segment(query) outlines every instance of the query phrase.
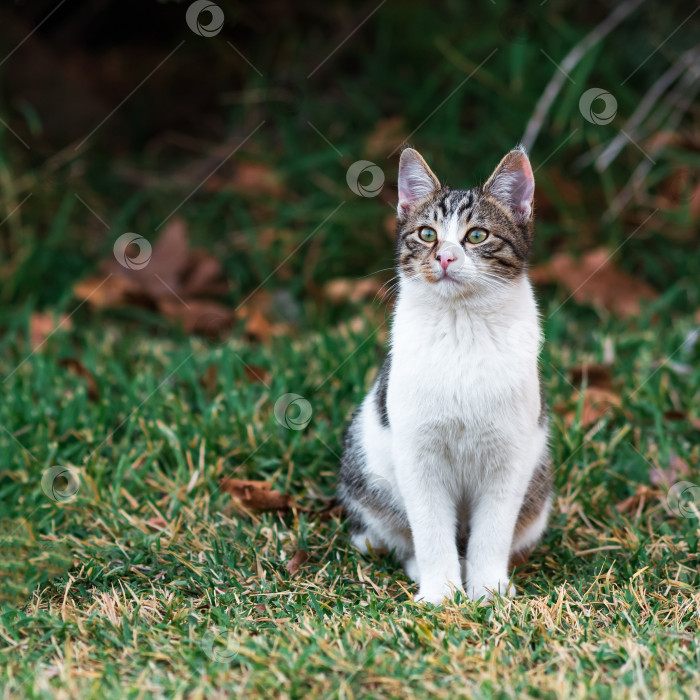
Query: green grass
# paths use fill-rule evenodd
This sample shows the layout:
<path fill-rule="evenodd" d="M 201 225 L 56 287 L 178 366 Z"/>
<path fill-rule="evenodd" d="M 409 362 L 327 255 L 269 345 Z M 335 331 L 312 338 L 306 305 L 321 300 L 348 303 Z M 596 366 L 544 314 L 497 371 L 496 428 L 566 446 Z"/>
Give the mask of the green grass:
<path fill-rule="evenodd" d="M 690 696 L 700 681 L 698 519 L 667 512 L 663 489 L 649 485 L 650 464 L 664 466 L 673 452 L 694 466 L 688 480 L 699 482 L 697 432 L 689 422 L 664 420 L 664 411 L 690 407 L 700 387 L 697 351 L 677 351 L 692 325 L 689 320 L 598 324 L 577 320 L 575 338 L 566 333 L 580 312 L 566 304 L 548 321 L 543 370 L 550 402 L 569 401 L 573 390 L 561 373 L 572 363 L 601 359 L 606 340 L 616 347 L 614 369 L 624 404 L 587 435 L 578 425 L 566 430 L 556 417 L 552 442 L 558 494 L 550 528 L 543 542 L 514 577 L 522 597 L 481 608 L 463 600 L 434 610 L 412 603 L 414 589 L 391 558 L 364 558 L 350 547 L 341 520 L 322 514 L 332 500 L 342 428 L 375 371 L 379 339 L 361 345 L 379 325 L 382 309 L 357 333 L 344 324 L 258 348 L 236 340 L 215 348 L 196 338 L 158 337 L 99 318 L 88 319 L 78 332 L 57 335 L 7 380 L 0 421 L 16 438 L 3 433 L 0 442 L 13 467 L 1 473 L 4 520 L 3 592 L 9 604 L 0 616 L 4 682 L 10 697 L 42 696 L 61 686 L 73 695 L 115 697 L 122 695 L 212 697 L 225 689 L 246 695 L 389 697 L 398 695 L 488 697 L 531 695 L 619 697 L 624 694 L 660 697 Z M 272 480 L 273 486 L 296 496 L 298 508 L 287 514 L 242 514 L 217 484 L 225 476 Z M 79 491 L 70 502 L 53 502 L 40 486 L 43 471 L 55 464 L 75 467 L 80 473 Z M 302 432 L 281 427 L 272 413 L 277 399 L 289 391 L 306 397 L 314 410 L 310 424 Z M 96 376 L 101 399 L 89 401 L 84 380 L 56 367 L 56 357 L 78 356 Z M 3 341 L 3 375 L 22 359 L 27 347 Z M 619 514 L 615 507 L 641 485 L 649 487 L 638 509 Z M 246 379 L 243 362 L 269 370 L 270 387 Z M 309 559 L 293 577 L 284 566 L 298 548 L 308 551 Z M 686 376 L 655 364 L 670 358 L 694 368 Z M 203 388 L 202 379 L 211 364 L 217 367 L 216 387 Z"/>
<path fill-rule="evenodd" d="M 39 114 L 28 128 L 9 99 L 0 116 L 32 143 L 30 152 L 0 127 L 0 222 L 0 269 L 0 684 L 7 698 L 417 697 L 697 697 L 700 684 L 700 502 L 681 515 L 649 473 L 682 458 L 690 470 L 680 478 L 700 486 L 700 344 L 692 344 L 700 301 L 697 225 L 687 201 L 676 207 L 655 196 L 679 164 L 700 167 L 691 139 L 698 115 L 691 110 L 669 147 L 658 154 L 646 192 L 609 225 L 600 217 L 643 156 L 631 145 L 606 173 L 573 167 L 578 158 L 615 135 L 651 85 L 693 38 L 684 27 L 623 86 L 624 80 L 688 14 L 688 8 L 648 3 L 577 67 L 555 103 L 532 155 L 537 181 L 538 214 L 535 263 L 561 251 L 583 252 L 601 244 L 616 250 L 615 264 L 655 286 L 661 295 L 638 318 L 621 320 L 600 309 L 578 307 L 563 287 L 538 289 L 546 339 L 541 359 L 548 403 L 554 407 L 551 442 L 557 494 L 547 536 L 514 574 L 519 597 L 481 607 L 462 599 L 435 609 L 413 603 L 414 588 L 391 557 L 363 557 L 349 546 L 345 525 L 332 508 L 342 434 L 353 409 L 371 383 L 384 352 L 390 308 L 378 301 L 329 305 L 321 289 L 338 275 L 358 279 L 392 265 L 392 241 L 383 223 L 395 201 L 396 157 L 368 153 L 367 141 L 379 120 L 401 115 L 411 139 L 445 182 L 467 186 L 483 180 L 517 139 L 555 68 L 539 49 L 559 61 L 610 9 L 544 2 L 522 41 L 508 41 L 507 12 L 488 2 L 432 8 L 387 3 L 311 80 L 305 76 L 330 50 L 330 37 L 365 17 L 333 3 L 313 11 L 313 31 L 271 25 L 264 37 L 251 30 L 235 44 L 264 74 L 254 72 L 223 42 L 192 39 L 173 60 L 170 80 L 176 85 L 181 69 L 209 62 L 220 108 L 192 135 L 201 148 L 193 153 L 138 140 L 148 125 L 148 84 L 130 101 L 120 148 L 112 147 L 117 121 L 109 121 L 79 154 L 66 146 L 59 156 L 43 142 Z M 282 193 L 238 192 L 225 186 L 197 191 L 178 211 L 188 222 L 193 245 L 204 246 L 222 262 L 230 288 L 222 300 L 234 307 L 259 286 L 283 295 L 297 320 L 285 337 L 254 343 L 238 328 L 221 344 L 185 334 L 148 309 L 95 310 L 75 299 L 72 286 L 110 256 L 115 237 L 132 230 L 155 242 L 158 224 L 187 197 L 227 151 L 212 155 L 226 134 L 233 148 L 264 118 L 266 125 L 234 159 L 266 164 L 280 176 Z M 567 409 L 580 412 L 567 371 L 578 364 L 609 361 L 621 405 L 591 427 L 564 420 Z M 224 477 L 264 479 L 296 500 L 290 513 L 244 513 L 218 485 Z M 576 105 L 583 90 L 597 85 L 614 91 L 620 114 L 612 124 L 597 127 L 583 119 Z M 357 198 L 344 183 L 347 167 L 369 157 L 383 168 L 388 184 L 377 199 Z M 30 318 L 38 310 L 71 314 L 72 329 L 57 332 L 35 353 L 30 349 Z M 289 430 L 275 419 L 274 404 L 288 392 L 304 396 L 313 412 L 304 430 Z M 78 491 L 70 501 L 51 500 L 41 480 L 55 466 L 74 469 Z M 96 379 L 98 398 L 89 397 L 86 382 L 60 361 L 75 357 Z M 293 576 L 285 565 L 301 549 L 310 557 Z M 458 87 L 495 46 L 500 49 L 480 72 Z M 265 370 L 267 383 L 251 381 L 245 365 Z M 149 70 L 145 61 L 134 68 L 134 85 Z M 329 148 L 308 122 L 334 143 Z M 104 225 L 75 196 L 90 204 Z"/>

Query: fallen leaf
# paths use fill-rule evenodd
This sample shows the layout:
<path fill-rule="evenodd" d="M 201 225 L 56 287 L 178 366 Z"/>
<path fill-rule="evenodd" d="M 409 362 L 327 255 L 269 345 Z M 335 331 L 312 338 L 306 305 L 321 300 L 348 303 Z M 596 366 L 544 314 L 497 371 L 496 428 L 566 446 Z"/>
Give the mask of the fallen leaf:
<path fill-rule="evenodd" d="M 634 494 L 620 502 L 615 506 L 618 511 L 623 514 L 628 514 L 641 509 L 649 496 L 655 493 L 645 485 L 639 483 Z"/>
<path fill-rule="evenodd" d="M 658 467 L 651 469 L 649 475 L 650 481 L 653 485 L 669 487 L 682 478 L 690 475 L 690 468 L 686 461 L 681 458 L 675 453 L 671 453 L 668 466 L 665 468 Z"/>
<path fill-rule="evenodd" d="M 149 527 L 157 531 L 165 529 L 168 525 L 167 521 L 161 516 L 154 516 L 145 521 L 145 522 Z"/>
<path fill-rule="evenodd" d="M 621 400 L 619 395 L 607 389 L 596 387 L 588 387 L 583 392 L 583 401 L 580 420 L 581 427 L 586 428 L 592 425 L 616 408 L 621 407 Z M 571 409 L 565 414 L 564 419 L 565 424 L 570 427 L 574 424 L 576 415 L 576 409 Z M 571 400 L 577 405 L 580 398 L 580 391 L 576 391 Z"/>
<path fill-rule="evenodd" d="M 338 278 L 330 281 L 324 285 L 324 296 L 331 302 L 336 304 L 344 302 L 348 302 L 356 303 L 363 300 L 374 299 L 377 295 L 381 293 L 384 283 L 378 278 L 371 277 L 354 280 L 346 278 Z"/>
<path fill-rule="evenodd" d="M 99 400 L 99 392 L 95 376 L 85 367 L 81 361 L 76 358 L 63 358 L 58 361 L 59 366 L 63 367 L 77 376 L 86 380 L 88 398 L 93 401 Z"/>
<path fill-rule="evenodd" d="M 116 260 L 117 253 L 101 264 L 103 276 L 92 276 L 74 285 L 74 294 L 96 308 L 114 308 L 130 305 L 137 305 L 158 310 L 172 321 L 179 321 L 186 332 L 197 333 L 217 337 L 232 330 L 235 317 L 233 310 L 213 300 L 199 297 L 217 297 L 228 291 L 220 262 L 204 249 L 189 249 L 187 229 L 183 219 L 173 218 L 152 246 L 150 257 L 136 265 L 132 264 L 137 254 L 149 251 L 145 241 L 132 252 L 129 246 L 121 253 L 123 260 Z"/>
<path fill-rule="evenodd" d="M 72 324 L 68 316 L 64 314 L 57 316 L 50 313 L 33 312 L 30 317 L 30 343 L 32 351 L 37 351 L 43 346 L 49 337 L 59 330 L 68 330 L 72 329 Z"/>
<path fill-rule="evenodd" d="M 106 275 L 89 277 L 76 283 L 73 288 L 74 295 L 80 300 L 87 301 L 92 308 L 102 309 L 107 308 L 118 308 L 129 304 L 130 296 L 138 294 L 139 286 L 124 276 L 107 273 Z"/>
<path fill-rule="evenodd" d="M 318 514 L 322 522 L 328 521 L 334 518 L 338 518 L 342 517 L 344 511 L 343 506 L 338 504 L 337 504 L 334 499 L 331 503 L 331 505 L 319 511 Z"/>
<path fill-rule="evenodd" d="M 588 387 L 595 387 L 609 389 L 613 389 L 611 366 L 599 363 L 591 363 L 572 367 L 568 369 L 571 383 L 576 386 L 582 386 L 585 382 Z"/>
<path fill-rule="evenodd" d="M 245 334 L 257 340 L 266 341 L 272 336 L 274 331 L 273 326 L 267 319 L 259 309 L 252 309 L 248 315 L 245 325 Z"/>
<path fill-rule="evenodd" d="M 233 310 L 217 302 L 192 299 L 184 303 L 174 298 L 160 299 L 159 306 L 162 313 L 172 321 L 180 321 L 185 332 L 198 334 L 209 338 L 221 340 L 232 331 L 235 322 Z"/>
<path fill-rule="evenodd" d="M 247 298 L 236 310 L 236 317 L 244 322 L 244 333 L 248 338 L 263 342 L 268 340 L 272 337 L 288 336 L 291 330 L 290 324 L 286 322 L 273 322 L 268 320 L 274 316 L 279 306 L 271 295 L 264 290 L 258 290 Z"/>
<path fill-rule="evenodd" d="M 286 567 L 290 574 L 290 575 L 294 575 L 298 572 L 300 568 L 309 558 L 308 552 L 300 549 L 296 551 L 292 558 L 287 562 Z"/>
<path fill-rule="evenodd" d="M 214 394 L 216 392 L 217 384 L 217 376 L 218 368 L 216 364 L 210 364 L 207 368 L 202 376 L 199 380 L 200 385 L 210 394 Z"/>
<path fill-rule="evenodd" d="M 391 152 L 398 148 L 405 141 L 408 136 L 405 126 L 405 122 L 403 116 L 394 116 L 382 120 L 378 122 L 366 140 L 365 151 L 369 157 L 385 157 Z"/>
<path fill-rule="evenodd" d="M 207 251 L 202 249 L 192 249 L 189 253 L 187 266 L 183 271 L 180 286 L 182 296 L 186 298 L 202 296 L 219 296 L 228 292 L 228 285 L 223 281 L 223 269 L 220 262 Z"/>
<path fill-rule="evenodd" d="M 688 165 L 678 165 L 665 180 L 660 183 L 660 190 L 656 200 L 656 206 L 665 209 L 675 209 L 689 203 L 692 218 L 698 218 L 700 214 L 700 182 L 698 182 L 697 170 Z"/>
<path fill-rule="evenodd" d="M 263 368 L 255 365 L 244 364 L 245 375 L 250 382 L 266 384 L 266 385 L 270 383 L 271 379 L 270 373 Z"/>
<path fill-rule="evenodd" d="M 564 287 L 579 304 L 586 304 L 604 308 L 621 317 L 634 316 L 640 314 L 640 300 L 655 300 L 659 295 L 649 284 L 620 270 L 610 261 L 608 252 L 604 249 L 595 249 L 585 254 L 579 261 L 564 253 L 557 254 L 549 262 L 531 269 L 530 276 L 535 283 L 540 284 L 554 282 Z"/>
<path fill-rule="evenodd" d="M 239 162 L 235 170 L 229 186 L 239 192 L 247 193 L 257 195 L 263 194 L 273 197 L 279 197 L 283 195 L 284 189 L 279 175 L 271 168 L 267 165 L 262 163 Z"/>
<path fill-rule="evenodd" d="M 684 411 L 674 409 L 670 409 L 672 410 L 665 411 L 663 415 L 666 420 L 675 421 L 680 421 L 688 419 L 688 414 Z"/>
<path fill-rule="evenodd" d="M 247 509 L 258 510 L 288 510 L 293 504 L 293 497 L 271 489 L 270 482 L 242 480 L 233 478 L 225 478 L 220 481 L 221 490 L 231 494 L 235 502 Z"/>

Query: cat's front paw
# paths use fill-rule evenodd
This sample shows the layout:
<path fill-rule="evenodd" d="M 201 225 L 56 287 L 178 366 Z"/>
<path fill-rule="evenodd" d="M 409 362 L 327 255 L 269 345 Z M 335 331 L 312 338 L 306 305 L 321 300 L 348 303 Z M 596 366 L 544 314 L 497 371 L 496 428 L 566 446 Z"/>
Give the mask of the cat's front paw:
<path fill-rule="evenodd" d="M 495 593 L 499 594 L 503 597 L 515 597 L 516 591 L 513 584 L 503 584 L 499 582 L 491 584 L 468 584 L 466 592 L 471 600 L 475 601 L 483 600 L 483 602 L 489 602 L 493 600 Z"/>
<path fill-rule="evenodd" d="M 439 605 L 448 600 L 453 599 L 457 590 L 461 590 L 461 588 L 447 582 L 443 583 L 430 583 L 421 585 L 418 592 L 415 597 L 415 602 L 430 603 L 434 605 Z"/>

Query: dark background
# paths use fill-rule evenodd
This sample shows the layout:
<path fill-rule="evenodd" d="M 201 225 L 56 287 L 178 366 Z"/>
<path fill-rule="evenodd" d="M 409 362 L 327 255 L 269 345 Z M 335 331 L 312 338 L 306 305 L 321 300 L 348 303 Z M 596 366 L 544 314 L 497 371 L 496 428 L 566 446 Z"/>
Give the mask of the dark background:
<path fill-rule="evenodd" d="M 309 242 L 266 285 L 285 288 L 295 300 L 319 299 L 323 283 L 335 277 L 366 275 L 391 265 L 390 205 L 395 203 L 396 150 L 405 137 L 426 156 L 440 177 L 458 187 L 483 182 L 502 155 L 521 139 L 538 100 L 569 49 L 610 15 L 614 2 L 434 3 L 220 3 L 226 19 L 217 37 L 198 37 L 185 23 L 186 2 L 6 2 L 0 12 L 0 41 L 5 58 L 0 67 L 2 220 L 31 192 L 31 198 L 0 227 L 2 303 L 11 309 L 29 299 L 36 306 L 70 304 L 74 283 L 108 255 L 115 236 L 132 230 L 155 242 L 158 222 L 197 187 L 201 186 L 177 212 L 188 221 L 192 238 L 223 261 L 233 303 L 255 287 L 342 201 L 348 202 L 324 227 L 323 244 L 308 260 Z M 613 32 L 590 50 L 571 72 L 545 118 L 531 156 L 537 179 L 538 262 L 558 251 L 580 252 L 604 243 L 613 251 L 653 210 L 660 209 L 615 256 L 623 268 L 662 290 L 672 280 L 697 278 L 699 268 L 695 236 L 698 151 L 697 104 L 692 102 L 677 125 L 671 121 L 674 105 L 697 91 L 697 81 L 671 83 L 609 168 L 599 173 L 590 161 L 596 149 L 616 136 L 654 83 L 697 39 L 698 15 L 684 2 L 646 2 L 629 14 Z M 345 185 L 346 167 L 363 157 L 377 163 L 386 173 L 386 187 L 376 199 L 356 197 Z M 582 93 L 593 86 L 608 90 L 619 103 L 615 120 L 602 126 L 585 121 L 577 106 Z M 603 218 L 611 203 L 652 150 L 655 163 L 619 216 Z M 264 120 L 262 127 L 228 160 L 221 162 Z M 77 194 L 110 227 L 109 231 L 76 199 Z M 678 297 L 678 306 L 688 309 L 698 300 Z"/>

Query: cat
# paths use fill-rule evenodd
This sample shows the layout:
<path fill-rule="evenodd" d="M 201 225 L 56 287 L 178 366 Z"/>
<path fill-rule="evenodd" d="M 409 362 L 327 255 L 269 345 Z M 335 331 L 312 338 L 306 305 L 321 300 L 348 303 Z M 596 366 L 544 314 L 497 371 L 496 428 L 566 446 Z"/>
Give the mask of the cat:
<path fill-rule="evenodd" d="M 396 250 L 398 293 L 393 313 L 389 352 L 371 389 L 354 414 L 345 437 L 339 472 L 338 498 L 349 522 L 352 543 L 361 550 L 393 550 L 403 563 L 407 575 L 419 584 L 416 600 L 439 605 L 460 590 L 473 600 L 515 593 L 508 574 L 509 557 L 532 548 L 545 530 L 552 502 L 552 481 L 548 451 L 548 418 L 540 381 L 538 359 L 541 336 L 537 306 L 527 272 L 533 238 L 534 175 L 526 152 L 520 146 L 506 155 L 483 186 L 460 191 L 441 184 L 418 152 L 405 147 L 399 163 Z"/>

